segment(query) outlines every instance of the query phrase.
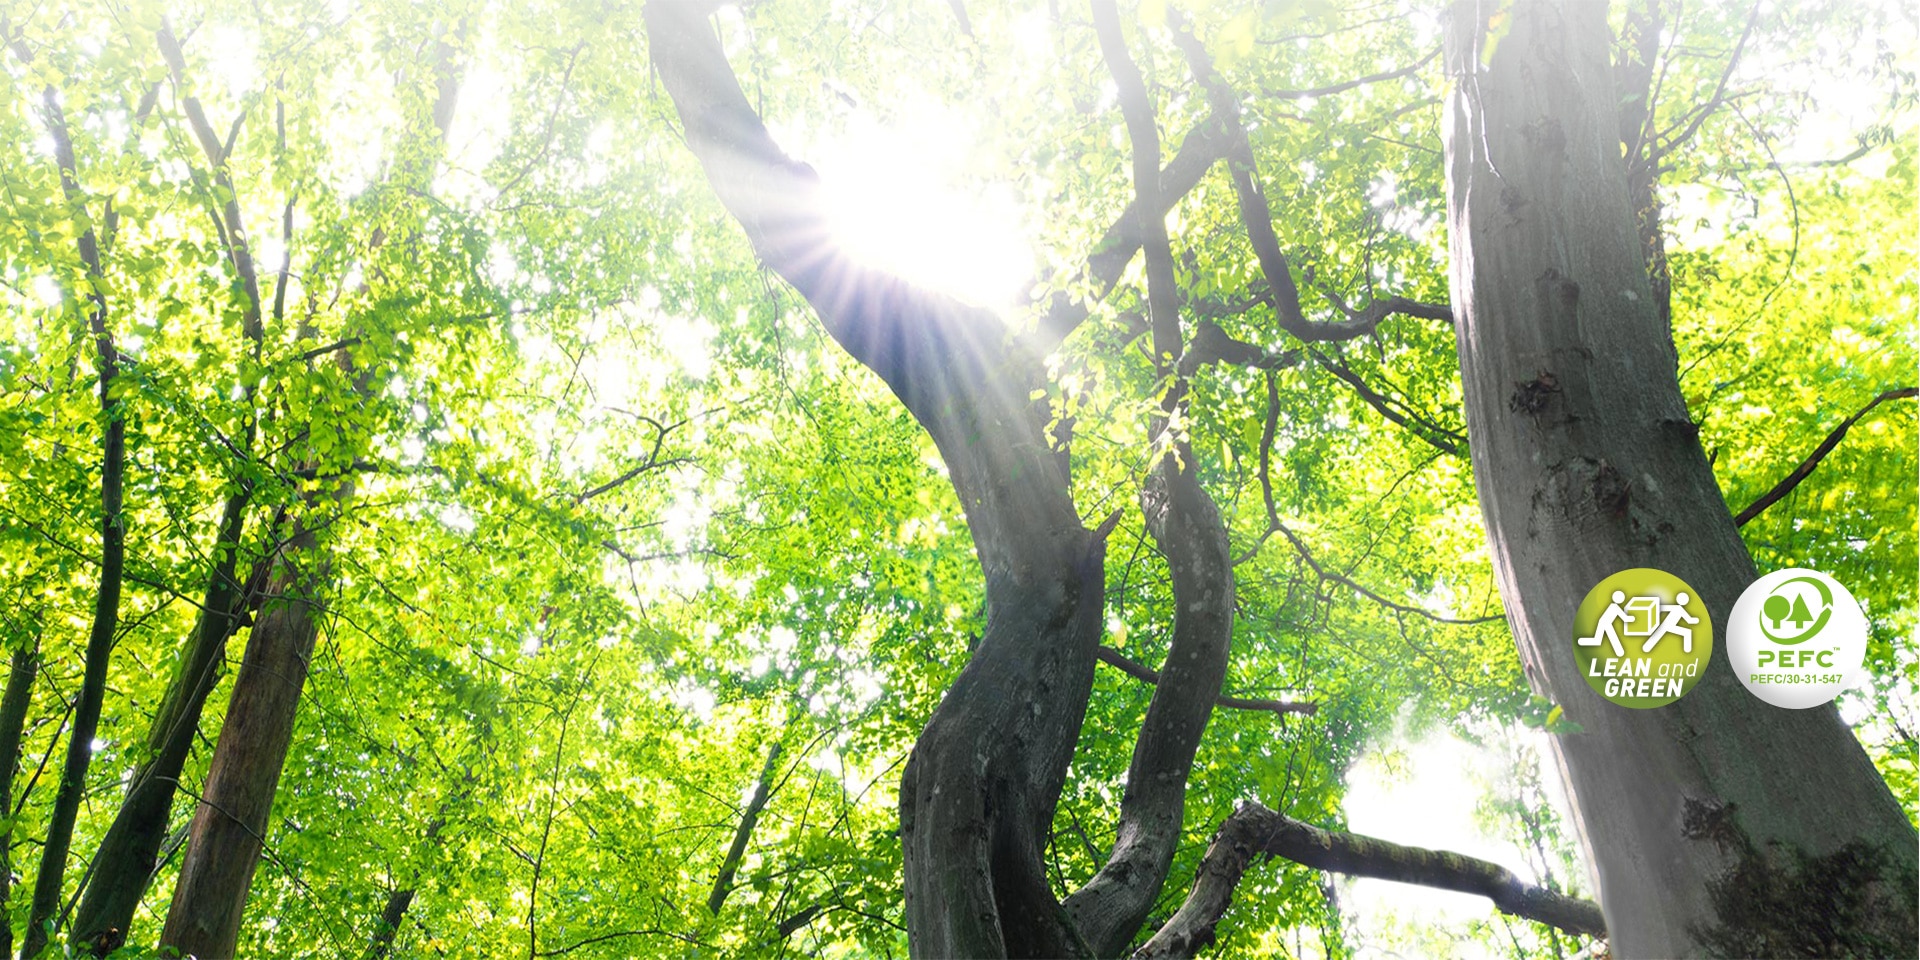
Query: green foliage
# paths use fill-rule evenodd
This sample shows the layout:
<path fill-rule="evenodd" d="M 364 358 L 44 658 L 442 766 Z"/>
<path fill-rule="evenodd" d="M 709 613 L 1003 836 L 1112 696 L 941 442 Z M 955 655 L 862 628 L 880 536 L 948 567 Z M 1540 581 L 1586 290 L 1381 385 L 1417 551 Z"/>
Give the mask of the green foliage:
<path fill-rule="evenodd" d="M 0 138 L 0 644 L 39 644 L 43 659 L 10 826 L 15 871 L 41 832 L 53 790 L 32 772 L 58 743 L 97 578 L 99 422 L 84 297 L 97 288 L 125 363 L 115 409 L 128 423 L 128 588 L 77 853 L 97 846 L 182 654 L 214 561 L 213 527 L 225 496 L 252 491 L 240 571 L 275 552 L 298 518 L 316 521 L 333 570 L 322 631 L 248 907 L 243 953 L 291 957 L 363 953 L 392 891 L 414 890 L 394 955 L 903 956 L 895 784 L 913 742 L 989 615 L 964 516 L 933 446 L 884 385 L 838 351 L 800 300 L 760 269 L 683 146 L 631 2 L 164 4 L 187 49 L 185 84 L 171 81 L 153 39 L 164 5 L 81 2 L 9 12 Z M 1319 345 L 1276 370 L 1207 366 L 1183 425 L 1240 562 L 1230 694 L 1317 702 L 1312 717 L 1217 709 L 1195 762 L 1181 849 L 1153 922 L 1177 908 L 1213 828 L 1243 797 L 1336 828 L 1355 760 L 1413 733 L 1450 729 L 1500 754 L 1514 776 L 1482 785 L 1484 829 L 1526 851 L 1530 879 L 1574 890 L 1585 876 L 1536 771 L 1545 738 L 1582 733 L 1556 706 L 1530 696 L 1492 584 L 1448 324 L 1396 316 L 1361 341 Z M 1889 100 L 1846 165 L 1766 167 L 1824 73 L 1753 88 L 1675 154 L 1664 184 L 1682 384 L 1730 504 L 1750 503 L 1873 395 L 1910 383 L 1915 366 L 1912 81 L 1895 49 L 1860 81 Z M 965 131 L 954 189 L 1001 189 L 1023 211 L 1036 295 L 1083 294 L 1083 260 L 1131 198 L 1126 141 L 1091 31 L 1070 4 L 972 2 L 964 40 L 947 4 L 874 2 L 727 7 L 715 20 L 749 97 L 800 160 L 866 124 L 903 125 L 925 110 Z M 1184 6 L 1244 105 L 1262 183 L 1312 321 L 1339 316 L 1327 297 L 1446 299 L 1440 63 L 1335 93 L 1302 92 L 1417 64 L 1439 43 L 1437 9 L 1390 15 L 1315 1 Z M 1760 567 L 1814 566 L 1846 581 L 1873 617 L 1872 683 L 1845 704 L 1891 786 L 1914 809 L 1915 405 L 1883 404 L 1793 494 L 1745 527 Z M 1148 665 L 1166 657 L 1172 590 L 1136 506 L 1159 384 L 1131 319 L 1144 309 L 1137 267 L 1050 360 L 1046 401 L 1073 432 L 1074 495 L 1089 523 L 1122 508 L 1107 562 L 1108 645 Z M 1321 873 L 1281 863 L 1250 870 L 1220 931 L 1222 955 L 1349 955 L 1374 935 L 1421 950 L 1558 955 L 1558 938 L 1491 918 L 1468 930 L 1378 932 Z M 1280 331 L 1221 166 L 1169 215 L 1188 314 L 1275 354 L 1300 347 Z M 1149 687 L 1102 665 L 1047 854 L 1057 889 L 1072 890 L 1104 862 Z M 1169 157 L 1207 115 L 1156 3 L 1132 12 Z M 1710 94 L 1741 20 L 1715 11 L 1688 21 L 1655 117 L 1668 123 Z M 1755 62 L 1800 62 L 1809 21 L 1874 36 L 1871 17 L 1811 7 L 1761 23 Z M 704 906 L 760 769 L 781 745 L 768 803 L 719 914 Z M 238 202 L 267 314 L 259 344 L 242 331 L 247 297 L 217 212 Z M 65 199 L 39 104 L 51 85 L 73 131 L 79 197 Z M 173 822 L 190 818 L 225 709 L 225 683 L 210 702 Z M 180 860 L 170 848 L 130 934 L 136 949 L 157 941 Z M 220 188 L 186 115 L 191 94 L 232 144 Z M 76 241 L 89 226 L 101 236 L 104 277 L 92 288 Z M 1268 530 L 1271 507 L 1308 553 Z"/>

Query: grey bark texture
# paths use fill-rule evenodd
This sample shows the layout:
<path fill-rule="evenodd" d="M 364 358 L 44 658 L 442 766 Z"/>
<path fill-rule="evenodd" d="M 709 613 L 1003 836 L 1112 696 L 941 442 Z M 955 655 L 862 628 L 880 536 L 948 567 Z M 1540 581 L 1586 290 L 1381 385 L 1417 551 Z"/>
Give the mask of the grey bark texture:
<path fill-rule="evenodd" d="M 1841 855 L 1879 862 L 1879 882 L 1862 891 L 1857 934 L 1913 952 L 1915 831 L 1861 747 L 1832 705 L 1796 711 L 1771 707 L 1741 689 L 1718 642 L 1705 678 L 1682 700 L 1654 711 L 1609 704 L 1586 685 L 1575 664 L 1571 621 L 1589 587 L 1625 567 L 1658 567 L 1696 587 L 1719 627 L 1756 571 L 1714 480 L 1677 384 L 1676 362 L 1648 276 L 1623 165 L 1604 4 L 1539 0 L 1511 6 L 1512 26 L 1486 64 L 1483 8 L 1458 3 L 1446 42 L 1451 85 L 1445 125 L 1453 301 L 1474 471 L 1500 587 L 1529 682 L 1585 729 L 1553 739 L 1618 958 L 1699 956 L 1725 935 L 1771 921 L 1725 910 L 1730 882 L 1745 869 L 1792 880 L 1798 864 Z"/>

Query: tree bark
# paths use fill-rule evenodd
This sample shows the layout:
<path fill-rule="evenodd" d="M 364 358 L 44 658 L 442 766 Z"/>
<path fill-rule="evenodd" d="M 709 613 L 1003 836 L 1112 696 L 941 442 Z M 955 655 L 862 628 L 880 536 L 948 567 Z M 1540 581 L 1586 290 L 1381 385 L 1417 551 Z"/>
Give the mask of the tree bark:
<path fill-rule="evenodd" d="M 1276 856 L 1321 870 L 1420 885 L 1486 896 L 1505 913 L 1551 925 L 1578 935 L 1604 936 L 1606 932 L 1599 906 L 1527 883 L 1497 864 L 1454 853 L 1409 847 L 1357 834 L 1323 830 L 1250 802 L 1242 804 L 1219 828 L 1202 859 L 1193 890 L 1176 914 L 1133 956 L 1138 958 L 1191 957 L 1214 942 L 1215 928 L 1246 868 L 1256 856 Z"/>
<path fill-rule="evenodd" d="M 81 687 L 73 711 L 73 725 L 48 825 L 21 955 L 32 958 L 47 946 L 50 927 L 61 904 L 66 861 L 92 755 L 118 619 L 125 551 L 125 522 L 123 514 L 125 443 L 124 412 L 113 392 L 119 369 L 118 352 L 106 324 L 107 309 L 99 249 L 93 229 L 88 226 L 78 238 L 78 253 L 86 268 L 89 327 L 95 339 L 99 400 L 104 431 L 101 474 L 102 542 L 100 578 L 85 657 Z M 56 89 L 48 85 L 43 95 L 43 116 L 54 144 L 64 195 L 70 206 L 83 205 L 72 143 Z"/>
<path fill-rule="evenodd" d="M 98 956 L 108 955 L 125 941 L 133 916 L 152 879 L 157 855 L 166 838 L 179 778 L 198 732 L 201 713 L 219 675 L 226 646 L 237 627 L 245 597 L 236 573 L 244 518 L 250 497 L 239 491 L 226 501 L 214 548 L 215 563 L 202 609 L 169 689 L 146 738 L 150 757 L 136 768 L 126 796 L 94 856 L 95 869 L 77 909 L 73 924 L 73 940 Z"/>
<path fill-rule="evenodd" d="M 187 850 L 161 939 L 161 949 L 201 957 L 233 957 L 248 890 L 264 844 L 274 792 L 283 766 L 318 629 L 317 590 L 328 582 L 327 565 L 310 529 L 298 529 L 278 556 L 261 613 L 252 629 L 201 797 L 188 833 Z"/>
<path fill-rule="evenodd" d="M 390 955 L 400 926 L 415 896 L 413 887 L 391 891 L 384 905 L 366 955 L 366 960 L 383 960 Z"/>
<path fill-rule="evenodd" d="M 1158 898 L 1183 834 L 1185 792 L 1194 757 L 1224 680 L 1230 652 L 1235 590 L 1228 535 L 1215 503 L 1198 480 L 1196 456 L 1183 432 L 1194 363 L 1186 355 L 1170 242 L 1165 227 L 1159 190 L 1159 146 L 1152 100 L 1126 46 L 1113 0 L 1095 0 L 1094 23 L 1103 54 L 1116 81 L 1132 147 L 1137 211 L 1148 280 L 1148 305 L 1157 367 L 1175 377 L 1150 427 L 1159 458 L 1140 495 L 1147 530 L 1169 562 L 1175 613 L 1167 657 L 1131 758 L 1112 852 L 1102 868 L 1064 903 L 1069 918 L 1096 957 L 1122 954 Z"/>
<path fill-rule="evenodd" d="M 236 571 L 252 490 L 251 481 L 239 480 L 224 502 L 213 549 L 214 560 L 201 613 L 147 737 L 148 755 L 136 770 L 124 800 L 94 856 L 94 868 L 74 918 L 74 941 L 101 957 L 124 943 L 133 915 L 152 880 L 155 859 L 167 833 L 179 776 L 198 732 L 200 714 L 215 685 L 227 642 L 236 628 L 245 597 Z M 226 165 L 228 151 L 197 98 L 188 93 L 184 54 L 169 22 L 164 20 L 154 36 L 207 166 L 215 216 L 230 267 L 242 294 L 241 329 L 257 363 L 264 336 L 264 306 L 258 274 L 241 216 L 239 200 Z M 258 429 L 258 418 L 249 416 L 239 450 L 251 452 Z M 244 389 L 244 400 L 251 404 L 257 387 L 249 383 Z"/>
<path fill-rule="evenodd" d="M 23 644 L 12 652 L 9 675 L 4 694 L 0 696 L 0 802 L 8 812 L 12 810 L 12 787 L 18 771 L 21 743 L 26 717 L 31 704 L 33 683 L 37 675 L 38 639 L 37 634 L 30 644 Z M 11 895 L 12 877 L 12 832 L 10 828 L 0 838 L 0 956 L 11 957 L 13 953 L 13 931 L 6 905 Z"/>
<path fill-rule="evenodd" d="M 1473 463 L 1496 573 L 1529 682 L 1585 729 L 1553 740 L 1618 957 L 1695 957 L 1727 936 L 1786 920 L 1730 909 L 1729 884 L 1746 870 L 1792 885 L 1805 865 L 1839 857 L 1878 863 L 1878 881 L 1858 890 L 1807 890 L 1809 898 L 1863 898 L 1856 935 L 1910 955 L 1914 947 L 1915 831 L 1834 706 L 1795 711 L 1772 708 L 1740 688 L 1718 643 L 1704 679 L 1684 699 L 1658 710 L 1629 710 L 1604 701 L 1579 677 L 1571 641 L 1574 610 L 1589 586 L 1623 568 L 1656 566 L 1692 583 L 1720 624 L 1756 572 L 1707 464 L 1678 387 L 1676 366 L 1649 277 L 1623 167 L 1603 4 L 1537 1 L 1509 6 L 1513 25 L 1483 68 L 1484 23 L 1475 4 L 1457 4 L 1446 42 L 1451 89 L 1445 122 L 1453 299 Z"/>
<path fill-rule="evenodd" d="M 777 740 L 771 747 L 729 848 L 718 872 L 707 902 L 709 913 L 719 914 L 732 889 L 734 876 L 760 816 L 771 796 L 774 775 L 778 772 L 778 762 L 783 752 L 783 745 Z"/>
<path fill-rule="evenodd" d="M 1083 527 L 1069 494 L 1067 456 L 1047 438 L 1048 405 L 1031 397 L 1044 381 L 1040 360 L 992 313 L 923 291 L 853 260 L 833 242 L 813 170 L 784 156 L 750 107 L 699 4 L 652 2 L 644 9 L 654 66 L 677 108 L 689 144 L 723 204 L 745 230 L 759 257 L 811 302 L 828 332 L 856 359 L 879 375 L 933 438 L 965 510 L 986 583 L 988 622 L 980 643 L 919 737 L 903 775 L 900 802 L 910 951 L 916 956 L 1072 956 L 1086 952 L 1063 915 L 1045 875 L 1042 853 L 1090 693 L 1103 604 L 1105 533 Z"/>
<path fill-rule="evenodd" d="M 251 879 L 262 851 L 273 799 L 282 772 L 317 635 L 322 596 L 330 585 L 331 559 L 317 543 L 313 528 L 321 524 L 320 513 L 336 513 L 353 495 L 353 483 L 347 479 L 323 497 L 310 490 L 301 500 L 308 515 L 295 521 L 294 532 L 275 557 L 266 592 L 267 601 L 252 630 L 209 770 L 205 790 L 189 827 L 186 852 L 161 939 L 162 947 L 200 956 L 229 956 L 236 946 Z M 461 79 L 457 48 L 443 33 L 435 38 L 430 74 L 435 91 L 430 118 L 438 135 L 428 146 L 440 146 L 452 121 Z M 414 155 L 396 176 L 423 189 L 430 179 L 437 153 L 430 149 Z M 236 246 L 232 254 L 257 308 L 258 295 L 250 261 L 240 261 L 245 248 Z M 163 29 L 160 39 L 177 79 L 182 70 L 179 50 L 170 33 Z M 344 352 L 336 352 L 335 361 L 351 375 L 354 365 Z M 364 396 L 371 389 L 364 376 L 354 377 L 355 390 Z M 223 159 L 210 144 L 205 153 L 218 170 Z M 288 203 L 285 242 L 291 243 L 292 200 Z M 238 234 L 238 209 L 231 204 L 227 215 Z M 450 29 L 456 40 L 464 35 L 464 20 Z M 281 298 L 277 292 L 274 303 L 277 320 Z M 198 106 L 189 97 L 190 116 Z M 196 130 L 205 124 L 194 115 Z"/>

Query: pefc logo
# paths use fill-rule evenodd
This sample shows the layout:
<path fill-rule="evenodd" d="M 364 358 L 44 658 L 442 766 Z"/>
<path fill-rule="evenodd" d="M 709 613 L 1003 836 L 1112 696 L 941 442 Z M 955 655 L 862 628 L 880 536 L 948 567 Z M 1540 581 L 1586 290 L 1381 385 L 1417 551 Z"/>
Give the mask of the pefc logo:
<path fill-rule="evenodd" d="M 1787 569 L 1768 574 L 1755 581 L 1737 601 L 1728 621 L 1727 646 L 1730 663 L 1743 685 L 1758 698 L 1779 707 L 1799 709 L 1825 704 L 1857 680 L 1863 665 L 1869 626 L 1856 600 L 1845 587 L 1826 574 L 1806 569 Z"/>
<path fill-rule="evenodd" d="M 1759 628 L 1765 638 L 1777 644 L 1795 645 L 1814 638 L 1827 626 L 1833 613 L 1833 592 L 1818 575 L 1793 575 L 1769 590 L 1762 604 Z M 1767 628 L 1770 620 L 1773 629 Z M 1794 574 L 1798 571 L 1783 571 Z"/>

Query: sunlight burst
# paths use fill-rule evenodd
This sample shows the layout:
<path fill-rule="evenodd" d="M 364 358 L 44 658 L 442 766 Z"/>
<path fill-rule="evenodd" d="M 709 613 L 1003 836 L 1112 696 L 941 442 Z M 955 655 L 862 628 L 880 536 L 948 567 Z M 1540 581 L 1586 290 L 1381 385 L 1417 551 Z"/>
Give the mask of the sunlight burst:
<path fill-rule="evenodd" d="M 863 112 L 855 115 L 838 135 L 817 145 L 808 155 L 820 173 L 836 236 L 853 256 L 923 286 L 978 305 L 996 307 L 1012 304 L 1031 282 L 1033 258 L 1014 191 L 1004 184 L 986 183 L 967 175 L 966 162 L 973 139 L 965 122 L 933 103 L 926 109 L 910 110 L 897 122 L 883 124 Z"/>

